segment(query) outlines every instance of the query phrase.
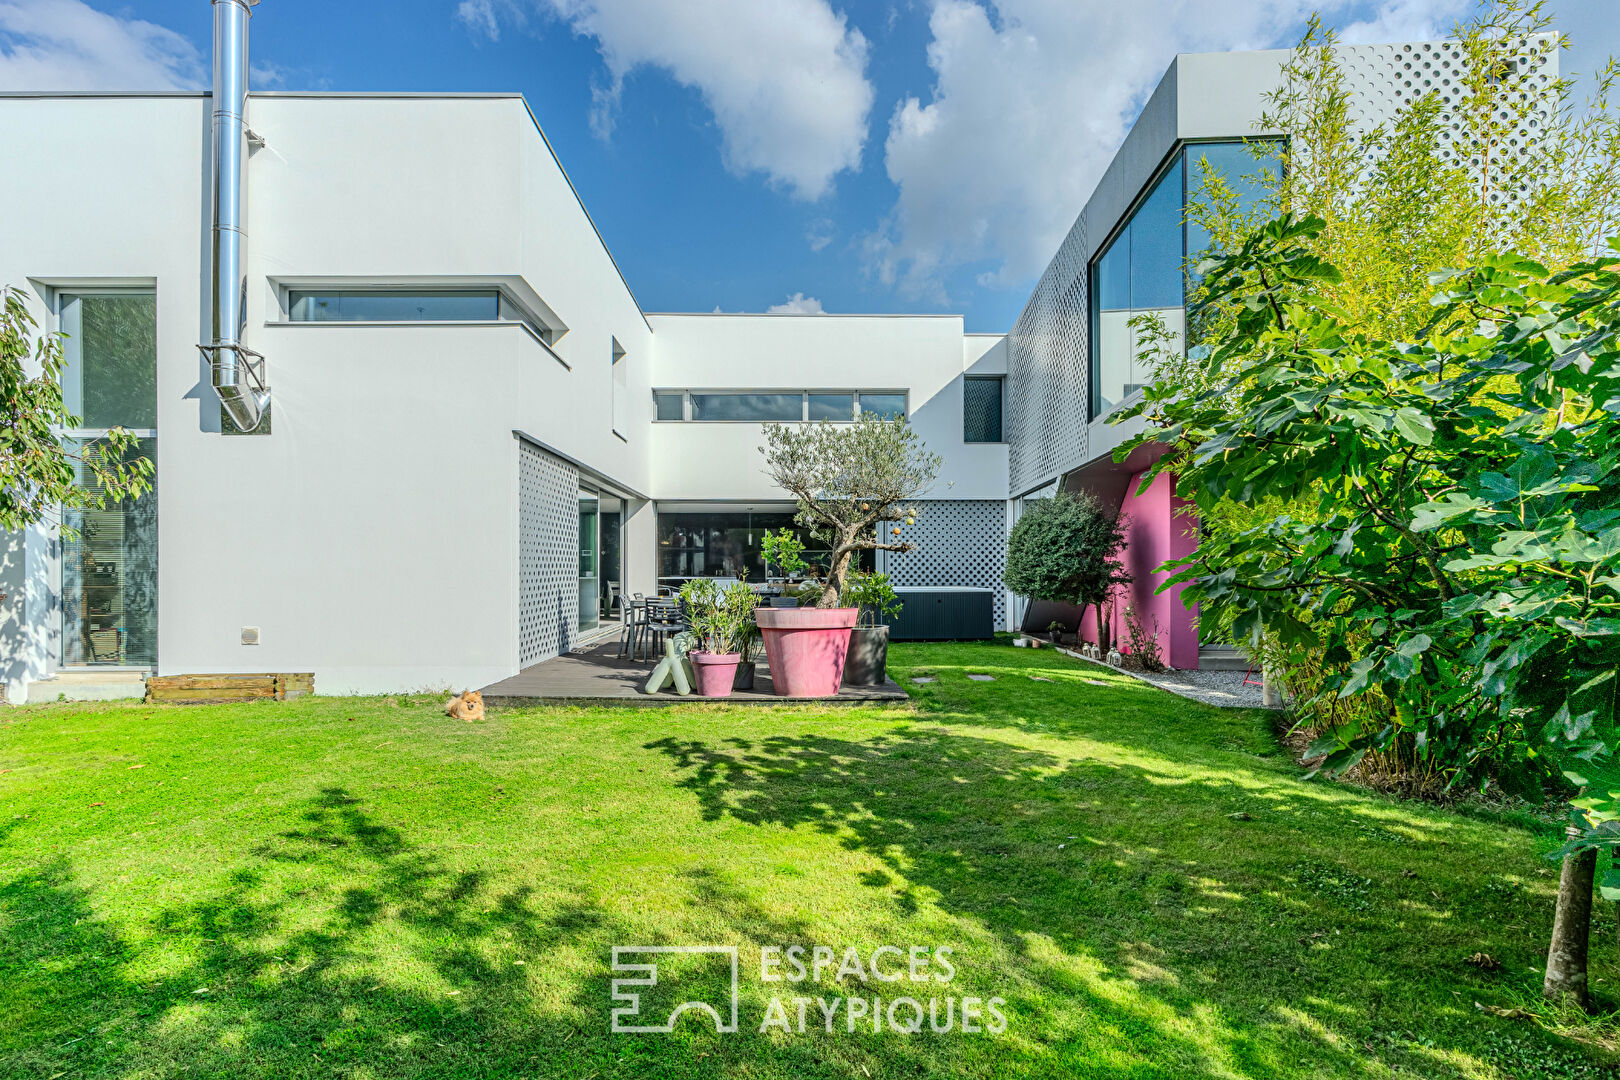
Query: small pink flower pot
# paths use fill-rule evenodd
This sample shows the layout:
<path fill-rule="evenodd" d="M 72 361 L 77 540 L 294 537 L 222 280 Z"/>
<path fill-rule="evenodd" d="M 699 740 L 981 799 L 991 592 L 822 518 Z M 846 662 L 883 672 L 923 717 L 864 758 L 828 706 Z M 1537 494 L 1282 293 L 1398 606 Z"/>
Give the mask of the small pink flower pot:
<path fill-rule="evenodd" d="M 851 632 L 859 614 L 859 608 L 756 608 L 755 618 L 762 635 L 774 691 L 779 696 L 802 697 L 832 697 L 837 695 L 842 681 Z"/>
<path fill-rule="evenodd" d="M 705 697 L 728 697 L 732 692 L 737 669 L 741 659 L 741 653 L 717 654 L 695 651 L 688 654 L 696 676 L 696 693 Z"/>

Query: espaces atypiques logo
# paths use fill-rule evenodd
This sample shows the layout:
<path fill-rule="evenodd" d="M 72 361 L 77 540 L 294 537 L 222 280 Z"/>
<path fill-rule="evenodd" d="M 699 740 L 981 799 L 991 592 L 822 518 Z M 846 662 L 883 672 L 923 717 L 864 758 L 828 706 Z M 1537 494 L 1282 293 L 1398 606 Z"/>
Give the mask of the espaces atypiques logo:
<path fill-rule="evenodd" d="M 763 1033 L 862 1033 L 998 1035 L 1008 1029 L 1004 997 L 958 996 L 951 984 L 958 974 L 952 946 L 881 945 L 867 952 L 853 946 L 840 949 L 824 945 L 761 946 L 754 971 L 770 997 L 758 1021 L 740 1018 L 740 958 L 737 946 L 614 946 L 612 956 L 612 1031 L 619 1033 L 670 1033 L 687 1011 L 708 1017 L 719 1033 L 736 1033 L 743 1025 Z"/>

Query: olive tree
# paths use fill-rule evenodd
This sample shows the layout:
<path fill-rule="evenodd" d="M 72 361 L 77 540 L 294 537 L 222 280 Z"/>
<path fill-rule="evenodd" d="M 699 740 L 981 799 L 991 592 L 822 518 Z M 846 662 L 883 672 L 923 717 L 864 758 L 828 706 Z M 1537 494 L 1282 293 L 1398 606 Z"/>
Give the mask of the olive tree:
<path fill-rule="evenodd" d="M 130 452 L 138 448 L 135 435 L 116 428 L 94 441 L 76 446 L 63 442 L 62 432 L 80 423 L 65 406 L 61 381 L 65 364 L 61 334 L 49 333 L 36 337 L 36 324 L 17 289 L 0 288 L 0 425 L 0 530 L 16 530 L 50 519 L 64 509 L 101 509 L 150 490 L 153 467 L 150 458 Z"/>
<path fill-rule="evenodd" d="M 927 450 L 920 438 L 903 418 L 887 420 L 866 413 L 854 424 L 768 424 L 764 426 L 766 474 L 798 499 L 797 522 L 827 544 L 831 551 L 826 584 L 816 606 L 825 608 L 840 607 L 852 556 L 863 550 L 912 551 L 916 545 L 903 539 L 900 522 L 914 523 L 918 509 L 911 503 L 933 483 L 943 459 Z M 880 537 L 877 530 L 883 522 L 893 522 L 888 541 Z"/>

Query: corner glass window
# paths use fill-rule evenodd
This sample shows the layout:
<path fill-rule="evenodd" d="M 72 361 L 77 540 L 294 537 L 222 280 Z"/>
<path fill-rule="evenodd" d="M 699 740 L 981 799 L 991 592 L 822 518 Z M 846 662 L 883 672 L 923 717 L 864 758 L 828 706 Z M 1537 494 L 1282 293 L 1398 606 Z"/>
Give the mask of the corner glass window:
<path fill-rule="evenodd" d="M 875 413 L 881 418 L 887 420 L 906 417 L 906 399 L 904 394 L 862 393 L 860 397 L 860 410 L 862 414 Z"/>
<path fill-rule="evenodd" d="M 1189 145 L 1184 149 L 1188 203 L 1201 198 L 1206 180 L 1214 174 L 1237 195 L 1238 209 L 1246 214 L 1252 211 L 1266 194 L 1269 182 L 1277 177 L 1280 167 L 1277 140 L 1270 140 L 1259 145 L 1267 149 L 1258 157 L 1249 143 L 1214 143 Z M 1212 241 L 1208 231 L 1190 218 L 1186 224 L 1186 249 L 1189 260 L 1196 260 L 1208 250 Z"/>
<path fill-rule="evenodd" d="M 1131 319 L 1144 314 L 1157 314 L 1164 322 L 1174 344 L 1179 346 L 1185 325 L 1183 224 L 1184 170 L 1180 154 L 1152 185 L 1147 195 L 1092 265 L 1090 419 L 1103 415 L 1152 380 L 1152 372 Z"/>
<path fill-rule="evenodd" d="M 680 421 L 684 419 L 683 392 L 655 392 L 656 419 L 660 421 Z"/>
<path fill-rule="evenodd" d="M 692 393 L 691 397 L 693 421 L 797 421 L 802 419 L 803 398 L 801 393 L 722 393 L 710 394 Z"/>
<path fill-rule="evenodd" d="M 808 419 L 812 421 L 824 420 L 836 422 L 840 421 L 847 422 L 853 420 L 853 395 L 849 393 L 837 394 L 824 394 L 812 393 L 808 395 L 809 408 Z"/>
<path fill-rule="evenodd" d="M 963 440 L 968 443 L 994 443 L 1002 441 L 1002 401 L 1003 379 L 999 377 L 968 376 L 964 378 L 963 393 Z"/>
<path fill-rule="evenodd" d="M 499 290 L 429 290 L 423 291 L 337 290 L 333 291 L 290 291 L 289 296 L 290 318 L 296 322 L 348 322 L 495 321 L 502 317 Z"/>

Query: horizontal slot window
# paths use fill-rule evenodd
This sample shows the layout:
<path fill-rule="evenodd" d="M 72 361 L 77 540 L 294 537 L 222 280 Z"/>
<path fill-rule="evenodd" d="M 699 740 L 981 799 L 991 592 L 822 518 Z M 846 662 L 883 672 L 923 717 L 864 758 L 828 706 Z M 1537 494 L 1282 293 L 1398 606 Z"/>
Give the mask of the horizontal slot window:
<path fill-rule="evenodd" d="M 697 421 L 797 421 L 802 419 L 802 394 L 797 393 L 691 393 L 692 420 Z"/>
<path fill-rule="evenodd" d="M 808 396 L 809 408 L 808 419 L 812 421 L 853 421 L 853 395 L 849 393 L 837 394 L 827 394 L 813 393 Z"/>
<path fill-rule="evenodd" d="M 888 391 L 771 391 L 654 389 L 656 419 L 663 421 L 720 422 L 852 422 L 862 413 L 870 413 L 886 419 L 905 418 L 907 414 L 907 394 Z"/>
<path fill-rule="evenodd" d="M 679 392 L 655 392 L 656 420 L 661 421 L 680 421 L 684 419 L 684 395 Z"/>
<path fill-rule="evenodd" d="M 498 290 L 412 290 L 408 291 L 354 290 L 322 290 L 318 291 L 290 291 L 289 308 L 291 320 L 297 322 L 344 322 L 495 321 L 503 318 L 502 299 Z M 504 316 L 515 319 L 518 315 L 509 309 Z"/>
<path fill-rule="evenodd" d="M 906 398 L 904 394 L 877 393 L 861 393 L 860 398 L 860 413 L 865 414 L 875 414 L 881 418 L 887 420 L 906 417 Z"/>

